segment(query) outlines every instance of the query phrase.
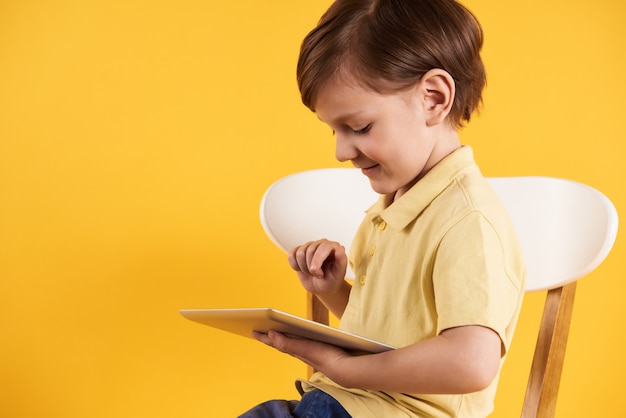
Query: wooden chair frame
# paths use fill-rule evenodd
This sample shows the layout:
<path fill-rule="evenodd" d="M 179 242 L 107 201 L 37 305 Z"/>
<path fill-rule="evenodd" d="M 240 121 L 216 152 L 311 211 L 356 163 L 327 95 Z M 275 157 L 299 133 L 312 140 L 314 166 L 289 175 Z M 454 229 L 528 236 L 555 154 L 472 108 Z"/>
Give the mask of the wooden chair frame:
<path fill-rule="evenodd" d="M 539 331 L 522 411 L 522 418 L 544 418 L 553 417 L 555 413 L 558 394 L 572 315 L 577 282 L 571 283 L 548 291 Z"/>

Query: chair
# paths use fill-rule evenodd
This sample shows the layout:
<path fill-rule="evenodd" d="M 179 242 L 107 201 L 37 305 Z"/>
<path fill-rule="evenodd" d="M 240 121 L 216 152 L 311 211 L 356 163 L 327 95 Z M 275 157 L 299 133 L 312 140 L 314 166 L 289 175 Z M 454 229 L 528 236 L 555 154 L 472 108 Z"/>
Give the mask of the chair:
<path fill-rule="evenodd" d="M 544 177 L 505 177 L 488 179 L 508 210 L 518 233 L 527 266 L 527 292 L 545 290 L 547 294 L 521 416 L 542 418 L 554 416 L 560 380 L 574 301 L 577 280 L 591 272 L 605 259 L 612 247 L 617 233 L 618 219 L 616 209 L 608 198 L 598 191 L 588 186 L 568 180 Z M 260 210 L 261 222 L 268 237 L 280 248 L 285 251 L 307 241 L 325 238 L 342 243 L 347 249 L 366 209 L 379 197 L 370 187 L 368 179 L 357 169 L 345 168 L 328 168 L 301 172 L 282 178 L 269 187 L 263 197 Z M 316 321 L 328 324 L 328 311 L 314 296 L 308 295 L 308 316 Z"/>

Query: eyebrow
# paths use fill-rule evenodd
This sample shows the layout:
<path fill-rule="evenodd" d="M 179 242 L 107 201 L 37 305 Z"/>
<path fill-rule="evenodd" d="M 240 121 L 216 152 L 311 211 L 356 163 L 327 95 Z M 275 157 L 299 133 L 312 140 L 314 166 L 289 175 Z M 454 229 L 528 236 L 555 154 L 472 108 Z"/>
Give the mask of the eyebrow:
<path fill-rule="evenodd" d="M 326 121 L 322 120 L 319 116 L 319 114 L 317 114 L 318 119 L 324 123 L 330 124 L 345 123 L 351 119 L 352 119 L 362 114 L 366 113 L 366 112 L 362 110 L 358 110 L 353 112 L 343 114 L 336 118 L 330 121 Z"/>

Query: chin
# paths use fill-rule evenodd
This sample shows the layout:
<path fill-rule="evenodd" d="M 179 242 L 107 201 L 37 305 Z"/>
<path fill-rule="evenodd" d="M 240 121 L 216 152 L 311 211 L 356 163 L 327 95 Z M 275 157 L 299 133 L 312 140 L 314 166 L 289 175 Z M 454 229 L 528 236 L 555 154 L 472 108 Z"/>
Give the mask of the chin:
<path fill-rule="evenodd" d="M 393 188 L 388 186 L 389 185 L 381 184 L 379 183 L 374 181 L 370 181 L 371 188 L 377 193 L 383 195 L 396 193 L 396 189 Z"/>

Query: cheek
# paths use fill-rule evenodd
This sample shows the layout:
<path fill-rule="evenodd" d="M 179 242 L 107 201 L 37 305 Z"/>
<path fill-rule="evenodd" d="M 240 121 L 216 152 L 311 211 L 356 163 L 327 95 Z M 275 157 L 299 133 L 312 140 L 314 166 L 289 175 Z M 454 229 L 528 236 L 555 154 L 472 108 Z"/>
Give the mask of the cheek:
<path fill-rule="evenodd" d="M 418 175 L 423 170 L 430 153 L 418 139 L 412 137 L 396 143 L 392 153 L 387 154 L 387 158 L 391 163 L 391 169 L 397 172 L 401 172 L 405 175 L 410 177 Z"/>

